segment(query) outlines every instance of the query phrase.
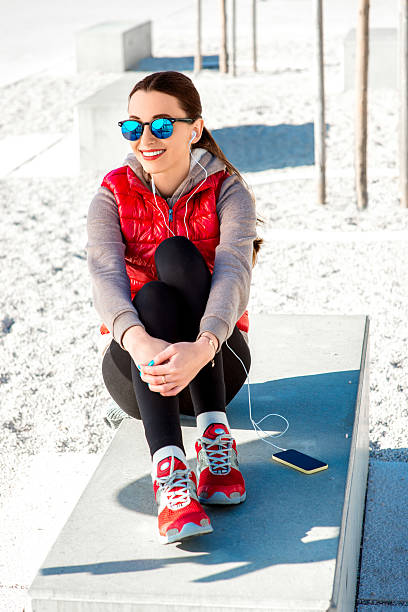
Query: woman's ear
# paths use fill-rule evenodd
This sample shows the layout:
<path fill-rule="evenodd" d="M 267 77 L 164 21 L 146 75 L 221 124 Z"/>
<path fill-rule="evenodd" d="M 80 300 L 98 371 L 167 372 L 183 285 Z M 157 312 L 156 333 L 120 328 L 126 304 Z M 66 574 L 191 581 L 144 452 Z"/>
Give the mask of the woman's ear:
<path fill-rule="evenodd" d="M 196 135 L 194 137 L 191 143 L 195 143 L 199 141 L 201 137 L 204 126 L 204 121 L 202 118 L 198 118 L 192 125 L 193 130 L 191 134 L 192 137 L 193 135 L 193 131 L 194 131 Z"/>

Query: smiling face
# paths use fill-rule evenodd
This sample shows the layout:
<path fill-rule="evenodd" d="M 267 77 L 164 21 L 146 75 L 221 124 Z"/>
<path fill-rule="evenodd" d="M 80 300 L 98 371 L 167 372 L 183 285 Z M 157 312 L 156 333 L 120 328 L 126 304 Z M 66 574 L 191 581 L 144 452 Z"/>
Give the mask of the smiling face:
<path fill-rule="evenodd" d="M 144 126 L 144 130 L 140 139 L 136 141 L 130 141 L 130 145 L 136 157 L 146 172 L 154 176 L 159 175 L 173 176 L 178 178 L 183 175 L 187 176 L 190 164 L 189 150 L 193 129 L 197 135 L 192 142 L 198 141 L 201 135 L 203 124 L 203 119 L 197 119 L 193 124 L 178 122 L 173 123 L 173 133 L 168 139 L 157 139 L 152 133 L 149 126 Z M 150 91 L 138 90 L 131 97 L 128 108 L 129 118 L 135 119 L 143 123 L 149 122 L 158 117 L 188 118 L 176 97 L 157 91 Z"/>

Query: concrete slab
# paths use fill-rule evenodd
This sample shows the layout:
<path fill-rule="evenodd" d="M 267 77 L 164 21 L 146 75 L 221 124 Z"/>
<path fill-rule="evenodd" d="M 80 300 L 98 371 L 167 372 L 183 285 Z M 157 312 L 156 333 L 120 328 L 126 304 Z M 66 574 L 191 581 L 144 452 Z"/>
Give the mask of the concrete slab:
<path fill-rule="evenodd" d="M 376 89 L 386 88 L 393 89 L 398 88 L 398 30 L 395 28 L 370 28 L 369 72 L 368 83 L 369 88 Z M 344 91 L 355 88 L 356 68 L 356 30 L 352 29 L 347 35 L 344 42 Z"/>
<path fill-rule="evenodd" d="M 382 462 L 374 459 L 370 464 L 364 532 L 363 549 L 361 564 L 361 585 L 359 595 L 359 600 L 363 600 L 365 604 L 382 602 L 387 603 L 387 611 L 390 604 L 394 602 L 396 606 L 408 603 L 408 548 L 407 544 L 408 520 L 408 464 L 401 462 Z"/>
<path fill-rule="evenodd" d="M 208 508 L 215 529 L 213 534 L 174 545 L 162 546 L 156 542 L 156 510 L 153 498 L 147 447 L 140 422 L 130 419 L 123 421 L 101 462 L 30 588 L 33 612 L 134 612 L 142 610 L 230 610 L 353 611 L 368 458 L 368 318 L 364 316 L 257 315 L 251 318 L 251 339 L 253 358 L 251 393 L 254 420 L 258 420 L 269 413 L 280 412 L 290 421 L 290 430 L 278 443 L 287 448 L 292 447 L 326 460 L 330 466 L 327 471 L 307 476 L 271 461 L 272 448 L 258 439 L 248 419 L 247 389 L 243 388 L 229 407 L 230 422 L 239 447 L 242 470 L 247 482 L 248 500 L 237 508 Z M 194 465 L 193 454 L 195 427 L 184 424 L 183 434 L 190 465 Z M 282 426 L 279 419 L 271 418 L 263 423 L 265 430 L 277 430 Z"/>
<path fill-rule="evenodd" d="M 90 27 L 82 29 L 76 32 L 76 55 L 78 71 L 121 72 L 127 70 L 135 69 L 139 60 L 151 56 L 152 47 L 151 34 L 151 21 L 135 23 L 129 20 L 123 21 L 111 21 L 95 24 Z"/>
<path fill-rule="evenodd" d="M 77 176 L 79 173 L 79 148 L 78 137 L 76 133 L 72 133 L 67 135 L 33 157 L 23 163 L 10 173 L 10 177 L 50 177 Z"/>
<path fill-rule="evenodd" d="M 130 145 L 122 136 L 117 122 L 128 117 L 127 102 L 129 94 L 135 84 L 141 77 L 140 73 L 128 72 L 126 75 L 77 104 L 77 117 L 79 129 L 80 149 L 80 171 L 94 170 L 106 173 L 112 169 L 120 167 L 127 154 L 132 151 Z"/>
<path fill-rule="evenodd" d="M 0 141 L 0 178 L 4 177 L 24 164 L 32 160 L 42 153 L 51 148 L 63 138 L 62 134 L 33 133 L 35 134 L 11 136 L 6 137 Z"/>

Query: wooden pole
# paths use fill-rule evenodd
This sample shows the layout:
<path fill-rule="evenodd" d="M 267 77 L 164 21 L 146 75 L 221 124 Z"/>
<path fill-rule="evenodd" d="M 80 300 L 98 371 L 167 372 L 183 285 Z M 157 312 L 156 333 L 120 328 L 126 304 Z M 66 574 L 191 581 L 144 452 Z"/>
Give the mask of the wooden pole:
<path fill-rule="evenodd" d="M 230 72 L 232 76 L 236 76 L 236 0 L 231 0 L 231 41 L 231 55 L 230 68 Z"/>
<path fill-rule="evenodd" d="M 357 206 L 360 210 L 366 208 L 368 204 L 367 181 L 367 96 L 368 74 L 369 40 L 369 0 L 359 0 L 359 5 L 356 44 L 356 129 L 355 156 L 355 166 L 357 201 Z"/>
<path fill-rule="evenodd" d="M 314 0 L 316 48 L 316 70 L 317 78 L 316 105 L 314 127 L 314 142 L 315 164 L 317 171 L 317 204 L 326 204 L 326 161 L 325 138 L 326 125 L 325 122 L 325 98 L 324 75 L 324 55 L 323 32 L 323 21 L 322 0 Z"/>
<path fill-rule="evenodd" d="M 252 0 L 252 55 L 253 71 L 256 72 L 257 70 L 257 35 L 256 12 L 256 0 Z"/>
<path fill-rule="evenodd" d="M 197 42 L 196 53 L 194 61 L 194 72 L 197 74 L 202 68 L 202 62 L 201 39 L 201 0 L 196 0 L 196 13 L 197 17 L 196 21 L 197 29 Z"/>
<path fill-rule="evenodd" d="M 408 209 L 408 0 L 400 0 L 400 34 L 399 38 L 400 44 L 399 54 L 400 62 L 400 184 L 401 206 Z"/>
<path fill-rule="evenodd" d="M 221 43 L 219 63 L 221 73 L 227 73 L 228 69 L 227 41 L 227 28 L 226 5 L 226 0 L 221 0 Z"/>

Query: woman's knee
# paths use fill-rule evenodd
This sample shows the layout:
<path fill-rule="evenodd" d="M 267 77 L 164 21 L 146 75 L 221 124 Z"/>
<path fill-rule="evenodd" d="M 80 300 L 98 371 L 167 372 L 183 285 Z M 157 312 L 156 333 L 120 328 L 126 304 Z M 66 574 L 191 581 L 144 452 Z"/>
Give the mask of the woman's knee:
<path fill-rule="evenodd" d="M 186 284 L 189 286 L 191 282 L 209 284 L 211 277 L 210 272 L 203 256 L 196 246 L 190 240 L 183 236 L 174 236 L 163 241 L 157 248 L 155 252 L 155 261 L 158 277 L 165 282 L 181 288 Z"/>
<path fill-rule="evenodd" d="M 176 289 L 161 281 L 151 281 L 143 286 L 138 292 L 133 300 L 133 304 L 138 312 L 141 321 L 144 325 L 148 333 L 166 340 L 170 342 L 176 342 L 182 330 L 183 313 L 185 310 L 185 304 L 182 297 Z"/>
<path fill-rule="evenodd" d="M 171 257 L 172 259 L 176 259 L 181 256 L 183 257 L 186 251 L 193 251 L 197 249 L 193 243 L 187 238 L 183 236 L 173 236 L 166 239 L 161 242 L 156 249 L 154 257 L 156 265 L 164 259 Z"/>
<path fill-rule="evenodd" d="M 146 304 L 148 308 L 152 304 L 158 303 L 156 301 L 167 300 L 171 296 L 169 290 L 169 286 L 163 282 L 158 280 L 156 281 L 152 281 L 145 283 L 135 296 L 133 300 L 133 304 L 138 310 Z"/>

